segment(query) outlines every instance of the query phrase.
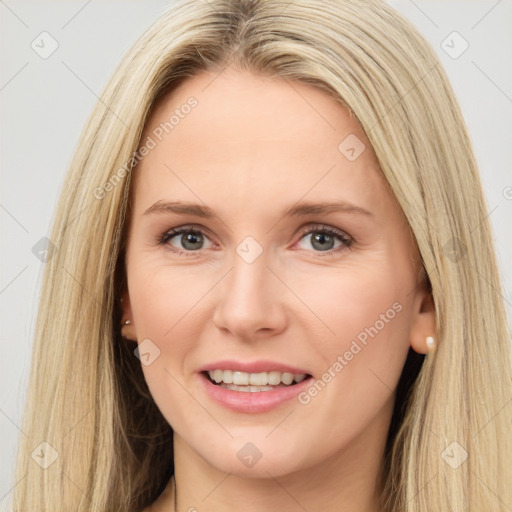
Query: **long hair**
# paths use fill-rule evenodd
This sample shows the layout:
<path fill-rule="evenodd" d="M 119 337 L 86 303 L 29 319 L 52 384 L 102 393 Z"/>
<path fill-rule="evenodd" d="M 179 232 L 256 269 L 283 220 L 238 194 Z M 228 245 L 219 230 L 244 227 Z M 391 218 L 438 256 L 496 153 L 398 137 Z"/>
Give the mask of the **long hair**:
<path fill-rule="evenodd" d="M 339 101 L 358 121 L 372 145 L 384 175 L 405 214 L 419 251 L 435 304 L 437 350 L 423 358 L 409 357 L 404 367 L 386 450 L 383 503 L 389 512 L 504 511 L 512 507 L 511 395 L 510 340 L 486 209 L 473 151 L 461 112 L 444 70 L 428 42 L 397 12 L 381 0 L 208 0 L 183 0 L 173 4 L 130 49 L 108 83 L 83 132 L 63 187 L 50 236 L 56 248 L 46 264 L 37 320 L 29 389 L 23 428 L 28 437 L 20 440 L 12 507 L 16 511 L 138 511 L 156 499 L 173 473 L 172 431 L 151 398 L 132 344 L 120 338 L 121 311 L 119 301 L 125 278 L 124 258 L 127 211 L 132 170 L 144 125 L 157 99 L 203 69 L 220 73 L 229 65 L 264 75 L 315 85 Z"/>

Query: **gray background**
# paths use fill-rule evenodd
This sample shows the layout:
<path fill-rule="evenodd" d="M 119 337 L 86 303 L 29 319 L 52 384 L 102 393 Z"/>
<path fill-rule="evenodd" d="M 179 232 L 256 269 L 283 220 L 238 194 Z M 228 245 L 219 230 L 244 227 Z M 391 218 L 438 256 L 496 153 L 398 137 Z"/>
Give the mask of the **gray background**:
<path fill-rule="evenodd" d="M 0 203 L 1 249 L 0 284 L 0 449 L 0 510 L 4 507 L 14 485 L 12 474 L 18 436 L 23 436 L 20 425 L 29 368 L 33 332 L 43 263 L 31 252 L 34 245 L 47 234 L 62 181 L 82 129 L 99 95 L 123 54 L 148 25 L 170 4 L 169 0 L 134 1 L 104 0 L 45 2 L 0 0 L 0 89 L 1 121 L 0 144 L 1 178 Z M 405 14 L 432 43 L 449 75 L 465 116 L 479 164 L 488 205 L 488 214 L 493 226 L 504 287 L 507 312 L 512 319 L 512 229 L 512 139 L 512 0 L 449 1 L 389 0 L 390 4 Z M 32 43 L 41 52 L 50 50 L 52 44 L 59 44 L 54 53 L 44 59 L 31 47 Z M 459 57 L 466 40 L 469 47 Z"/>

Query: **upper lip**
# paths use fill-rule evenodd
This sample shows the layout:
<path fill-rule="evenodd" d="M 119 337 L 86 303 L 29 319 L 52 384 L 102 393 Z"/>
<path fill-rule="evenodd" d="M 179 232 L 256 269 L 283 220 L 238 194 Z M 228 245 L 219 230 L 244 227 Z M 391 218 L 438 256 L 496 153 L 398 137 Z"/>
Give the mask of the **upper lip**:
<path fill-rule="evenodd" d="M 214 370 L 228 370 L 239 371 L 249 373 L 258 373 L 276 371 L 283 373 L 302 374 L 310 374 L 307 370 L 285 364 L 278 362 L 266 360 L 248 361 L 223 360 L 206 364 L 199 369 L 199 372 Z"/>

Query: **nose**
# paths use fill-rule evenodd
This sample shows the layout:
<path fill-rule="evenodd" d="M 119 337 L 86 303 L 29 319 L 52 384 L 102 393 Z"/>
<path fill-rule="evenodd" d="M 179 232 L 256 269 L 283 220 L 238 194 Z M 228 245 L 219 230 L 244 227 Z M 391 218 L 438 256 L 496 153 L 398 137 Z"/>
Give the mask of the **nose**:
<path fill-rule="evenodd" d="M 218 286 L 218 299 L 213 318 L 214 325 L 224 331 L 230 332 L 233 337 L 245 342 L 250 342 L 258 339 L 275 336 L 285 329 L 287 320 L 284 301 L 286 296 L 285 287 L 279 278 L 275 276 L 275 271 L 268 268 L 264 253 L 252 263 L 248 263 L 236 254 L 233 263 L 233 268 Z"/>

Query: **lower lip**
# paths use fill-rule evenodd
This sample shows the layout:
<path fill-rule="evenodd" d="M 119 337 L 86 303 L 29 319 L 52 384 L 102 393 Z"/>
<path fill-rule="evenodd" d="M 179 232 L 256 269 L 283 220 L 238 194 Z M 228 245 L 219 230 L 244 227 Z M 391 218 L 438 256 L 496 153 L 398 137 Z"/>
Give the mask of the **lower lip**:
<path fill-rule="evenodd" d="M 277 388 L 269 391 L 249 392 L 234 391 L 212 383 L 205 375 L 201 373 L 200 377 L 205 387 L 206 391 L 212 399 L 226 408 L 239 412 L 252 414 L 266 412 L 276 408 L 295 397 L 309 386 L 312 378 L 308 377 L 301 382 L 291 386 Z"/>

